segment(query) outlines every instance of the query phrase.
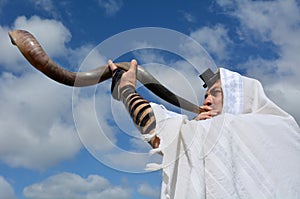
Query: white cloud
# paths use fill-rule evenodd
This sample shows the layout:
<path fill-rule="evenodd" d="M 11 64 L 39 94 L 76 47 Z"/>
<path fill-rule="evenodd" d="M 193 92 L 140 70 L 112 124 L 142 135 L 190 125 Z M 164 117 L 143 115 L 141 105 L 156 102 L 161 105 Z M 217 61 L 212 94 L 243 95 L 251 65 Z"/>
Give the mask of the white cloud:
<path fill-rule="evenodd" d="M 73 157 L 81 148 L 81 144 L 78 139 L 72 123 L 71 104 L 71 89 L 57 84 L 38 73 L 27 74 L 17 77 L 9 73 L 3 73 L 0 79 L 0 93 L 2 94 L 0 98 L 0 107 L 1 111 L 0 116 L 0 159 L 13 167 L 20 167 L 44 169 L 55 164 L 60 161 Z"/>
<path fill-rule="evenodd" d="M 188 22 L 192 22 L 191 23 L 196 21 L 195 15 L 194 17 L 191 13 L 184 11 L 182 11 L 181 14 L 182 14 L 184 19 Z"/>
<path fill-rule="evenodd" d="M 23 29 L 28 31 L 32 33 L 37 39 L 41 44 L 49 56 L 53 57 L 58 56 L 66 55 L 67 51 L 65 44 L 70 41 L 71 37 L 71 34 L 67 28 L 60 22 L 55 20 L 43 19 L 37 16 L 32 16 L 32 17 L 28 19 L 24 16 L 21 16 L 16 19 L 14 23 L 13 29 Z"/>
<path fill-rule="evenodd" d="M 53 4 L 52 0 L 30 0 L 34 5 L 37 9 L 40 9 L 52 15 L 52 16 L 56 16 L 58 14 L 55 12 L 55 8 Z"/>
<path fill-rule="evenodd" d="M 101 8 L 102 7 L 105 11 L 106 15 L 110 16 L 114 15 L 121 9 L 123 5 L 123 1 L 121 0 L 98 0 L 98 2 Z"/>
<path fill-rule="evenodd" d="M 18 52 L 17 48 L 11 44 L 8 34 L 8 31 L 11 29 L 8 27 L 1 27 L 0 25 L 0 43 L 1 41 L 0 49 L 1 53 L 0 54 L 0 64 L 4 66 L 4 68 L 8 69 L 12 71 L 18 71 L 16 72 L 24 71 L 24 68 L 22 67 L 25 63 L 24 57 L 20 56 L 20 52 Z"/>
<path fill-rule="evenodd" d="M 155 163 L 160 164 L 162 160 L 160 155 L 156 155 L 149 157 L 151 156 L 147 153 L 137 153 L 124 150 L 122 151 L 117 151 L 116 149 L 117 153 L 111 150 L 108 154 L 103 154 L 105 161 L 109 163 L 111 167 L 117 169 L 121 171 L 126 171 L 134 173 L 143 173 L 150 172 L 145 170 L 147 162 L 148 163 Z"/>
<path fill-rule="evenodd" d="M 300 123 L 300 113 L 299 109 L 295 108 L 299 106 L 300 94 L 300 90 L 297 88 L 291 86 L 290 84 L 283 81 L 283 82 L 276 83 L 272 85 L 268 85 L 266 88 L 266 92 L 271 99 L 282 108 L 289 113 L 293 115 L 299 125 Z"/>
<path fill-rule="evenodd" d="M 148 68 L 149 72 L 156 78 L 167 88 L 178 95 L 179 96 L 183 97 L 197 104 L 199 99 L 197 96 L 198 96 L 198 92 L 196 92 L 197 88 L 194 88 L 194 84 L 195 85 L 199 84 L 199 79 L 193 70 L 188 66 L 186 62 L 182 61 L 176 61 L 178 62 L 170 63 L 165 65 L 161 64 L 149 64 L 147 68 Z M 177 85 L 178 86 L 174 86 L 174 79 L 176 79 Z M 201 85 L 198 86 L 201 87 Z"/>
<path fill-rule="evenodd" d="M 74 66 L 74 70 L 81 70 L 79 69 L 78 69 L 84 60 L 91 51 L 92 50 L 94 46 L 90 45 L 92 44 L 87 44 L 74 49 L 68 49 L 68 54 L 67 59 L 70 64 L 70 66 Z M 103 61 L 106 60 L 100 55 L 102 54 L 97 54 L 94 59 L 90 64 L 88 63 L 85 64 L 88 65 L 89 65 L 89 70 L 90 70 L 94 69 L 102 64 L 104 65 L 104 63 L 107 64 Z"/>
<path fill-rule="evenodd" d="M 190 34 L 192 38 L 193 38 L 201 44 L 211 55 L 219 60 L 224 60 L 228 59 L 229 52 L 227 46 L 233 42 L 229 39 L 228 31 L 224 26 L 220 25 L 217 25 L 213 27 L 204 27 L 199 29 L 195 31 Z"/>
<path fill-rule="evenodd" d="M 185 51 L 183 56 L 185 60 L 179 60 L 173 61 L 168 60 L 163 56 L 156 52 L 149 51 L 141 53 L 135 54 L 138 60 L 148 63 L 142 66 L 151 74 L 163 85 L 171 91 L 177 95 L 195 104 L 201 104 L 204 94 L 204 90 L 202 87 L 202 82 L 198 76 L 202 72 L 207 68 L 210 67 L 214 70 L 216 70 L 212 63 L 207 63 L 208 55 L 203 49 L 200 53 L 198 49 L 194 49 L 187 43 L 182 47 Z M 159 103 L 166 105 L 167 103 L 161 99 L 157 99 Z M 184 112 L 183 114 L 194 114 L 192 113 Z M 176 86 L 174 86 L 174 80 L 176 80 Z M 197 63 L 197 65 L 191 65 Z"/>
<path fill-rule="evenodd" d="M 153 198 L 159 198 L 160 196 L 160 189 L 159 187 L 155 187 L 148 185 L 150 184 L 142 183 L 144 184 L 140 184 L 138 188 L 138 191 L 141 195 Z"/>
<path fill-rule="evenodd" d="M 291 44 L 295 42 L 299 44 L 299 40 L 295 40 L 297 36 L 294 31 L 296 31 L 299 29 L 298 24 L 300 15 L 299 11 L 299 7 L 296 1 L 292 0 L 282 1 L 276 0 L 278 1 L 238 1 L 241 3 L 237 3 L 237 8 L 235 11 L 234 15 L 238 18 L 241 23 L 241 27 L 252 31 L 247 34 L 258 34 L 260 37 L 260 39 L 273 42 L 277 45 Z"/>
<path fill-rule="evenodd" d="M 98 175 L 90 175 L 84 178 L 76 174 L 70 173 L 61 173 L 50 177 L 39 183 L 34 184 L 24 188 L 23 192 L 26 197 L 32 199 L 46 199 L 61 198 L 84 199 L 95 199 L 93 198 L 102 199 L 108 199 L 106 198 L 115 199 L 125 199 L 130 198 L 131 193 L 129 189 L 124 188 L 120 186 L 114 186 L 110 184 L 108 180 Z"/>
<path fill-rule="evenodd" d="M 240 29 L 242 29 L 245 38 L 249 39 L 253 38 L 252 35 L 256 35 L 255 39 L 259 39 L 261 41 L 267 41 L 271 42 L 278 47 L 277 53 L 279 54 L 279 57 L 276 61 L 278 69 L 277 73 L 280 74 L 285 71 L 294 72 L 298 75 L 300 74 L 297 65 L 299 62 L 299 56 L 295 56 L 300 47 L 300 42 L 299 38 L 300 30 L 300 9 L 298 4 L 295 0 L 279 1 L 250 1 L 236 1 L 234 8 L 233 6 L 234 12 L 229 13 L 238 19 L 241 24 Z"/>
<path fill-rule="evenodd" d="M 141 133 L 137 130 L 133 132 L 136 132 L 135 138 L 131 138 L 130 141 L 132 147 L 135 151 L 147 153 L 152 149 L 150 145 L 150 144 L 146 143 L 148 142 L 143 141 L 141 137 Z"/>
<path fill-rule="evenodd" d="M 2 72 L 0 78 L 0 107 L 1 111 L 0 116 L 0 160 L 14 167 L 21 167 L 39 169 L 43 169 L 56 164 L 61 161 L 71 158 L 77 153 L 82 146 L 78 138 L 74 126 L 72 114 L 72 88 L 61 85 L 51 80 L 30 66 L 19 52 L 16 47 L 9 43 L 8 30 L 15 29 L 26 29 L 33 33 L 40 42 L 50 57 L 72 57 L 73 63 L 79 63 L 83 56 L 87 54 L 91 46 L 85 45 L 75 49 L 66 48 L 65 44 L 70 40 L 71 36 L 69 30 L 58 21 L 54 20 L 44 20 L 37 16 L 29 18 L 22 16 L 16 19 L 12 28 L 0 26 L 0 35 L 1 45 L 0 64 L 5 67 L 7 72 Z"/>
<path fill-rule="evenodd" d="M 276 47 L 274 51 L 278 56 L 278 58 L 272 59 L 264 59 L 260 57 L 254 59 L 250 57 L 248 61 L 243 64 L 243 68 L 246 68 L 248 75 L 252 76 L 261 80 L 272 100 L 276 101 L 279 105 L 296 117 L 296 121 L 300 122 L 299 111 L 294 108 L 298 105 L 294 102 L 300 100 L 299 86 L 300 82 L 300 73 L 299 69 L 300 57 L 298 53 L 300 50 L 300 41 L 299 37 L 300 33 L 300 11 L 299 2 L 292 0 L 282 1 L 278 0 L 274 1 L 252 1 L 247 0 L 243 1 L 235 1 L 231 4 L 223 1 L 218 1 L 220 5 L 230 10 L 229 14 L 237 19 L 240 23 L 240 32 L 245 41 L 271 42 Z M 292 97 L 286 93 L 292 93 Z M 282 95 L 277 95 L 282 92 Z"/>
<path fill-rule="evenodd" d="M 12 49 L 12 51 L 7 51 L 7 55 L 13 57 L 4 63 L 10 72 L 3 72 L 0 78 L 0 92 L 4 94 L 0 96 L 0 106 L 1 110 L 0 117 L 0 126 L 2 130 L 0 133 L 0 159 L 9 165 L 15 167 L 21 167 L 39 169 L 44 169 L 56 164 L 61 161 L 71 158 L 80 150 L 81 144 L 78 138 L 78 133 L 85 146 L 93 152 L 101 156 L 108 151 L 112 152 L 116 156 L 121 156 L 124 151 L 119 154 L 115 154 L 116 142 L 115 129 L 111 127 L 111 109 L 110 105 L 111 99 L 110 93 L 108 93 L 110 85 L 109 82 L 98 85 L 96 92 L 92 87 L 84 89 L 83 93 L 87 93 L 92 88 L 92 96 L 81 98 L 79 102 L 72 108 L 72 88 L 59 85 L 35 70 L 32 74 L 27 72 L 33 70 L 24 60 L 15 47 L 8 43 L 8 35 L 6 41 L 7 47 Z M 14 24 L 14 28 L 30 30 L 43 45 L 50 57 L 69 55 L 74 60 L 82 60 L 91 48 L 89 45 L 82 46 L 77 49 L 69 49 L 65 47 L 65 43 L 71 38 L 69 31 L 60 22 L 53 20 L 44 20 L 36 16 L 29 19 L 25 17 L 18 17 Z M 102 64 L 106 63 L 106 58 L 96 51 L 93 51 L 97 53 L 91 53 L 82 66 L 81 70 L 90 70 Z M 137 160 L 140 170 L 145 168 L 147 154 Z M 107 157 L 105 164 L 112 165 L 116 168 L 123 165 L 119 162 L 115 163 Z M 13 67 L 17 59 L 20 62 L 18 75 L 13 74 L 17 69 Z M 79 115 L 80 120 L 76 120 L 77 133 L 74 128 L 72 110 L 75 117 Z M 136 168 L 134 161 L 129 161 L 125 167 L 131 167 Z M 44 29 L 53 29 L 53 33 L 44 32 Z M 9 28 L 4 27 L 2 32 L 6 34 Z M 124 106 L 119 106 L 125 112 Z M 121 122 L 123 126 L 129 126 Z M 136 144 L 135 149 L 139 150 Z M 94 96 L 97 103 L 94 102 Z"/>
<path fill-rule="evenodd" d="M 104 94 L 104 91 L 108 91 L 108 84 L 100 84 L 98 89 L 102 91 L 102 93 L 97 93 L 94 97 L 90 97 L 88 89 L 84 89 L 83 93 L 84 97 L 80 97 L 79 99 L 74 101 L 75 105 L 73 111 L 77 131 L 84 145 L 93 156 L 103 164 L 120 171 L 139 172 L 145 172 L 146 164 L 150 161 L 157 162 L 156 156 L 151 157 L 148 153 L 150 147 L 146 150 L 147 143 L 133 142 L 130 136 L 127 141 L 125 134 L 132 135 L 132 131 L 138 134 L 123 104 L 112 101 L 111 105 L 111 97 L 109 93 Z M 120 146 L 119 142 L 125 143 L 129 143 L 124 148 Z M 124 131 L 119 131 L 118 127 L 123 130 Z M 95 88 L 91 88 L 92 93 Z M 114 111 L 113 116 L 111 111 Z M 120 137 L 122 134 L 122 141 Z M 128 120 L 124 119 L 125 116 Z"/>
<path fill-rule="evenodd" d="M 54 20 L 42 19 L 38 16 L 34 16 L 28 19 L 24 16 L 19 16 L 15 21 L 11 28 L 6 26 L 2 27 L 0 25 L 0 43 L 1 41 L 0 50 L 1 51 L 0 58 L 0 63 L 7 69 L 14 72 L 23 72 L 27 70 L 27 67 L 24 67 L 25 63 L 27 64 L 24 58 L 18 50 L 17 47 L 12 45 L 9 39 L 8 31 L 18 29 L 23 29 L 28 31 L 34 35 L 42 46 L 45 51 L 51 58 L 60 57 L 67 57 L 69 51 L 65 45 L 71 38 L 71 35 L 68 29 L 64 27 L 62 23 Z"/>
<path fill-rule="evenodd" d="M 0 194 L 1 198 L 6 199 L 16 199 L 15 195 L 14 190 L 10 184 L 1 176 L 0 177 Z"/>
<path fill-rule="evenodd" d="M 233 1 L 231 0 L 216 0 L 216 1 L 219 5 L 223 7 L 224 6 L 229 6 L 233 4 Z"/>
<path fill-rule="evenodd" d="M 81 140 L 85 146 L 91 151 L 97 153 L 101 153 L 105 151 L 111 150 L 115 145 L 117 141 L 115 135 L 114 130 L 108 123 L 110 116 L 110 106 L 107 105 L 110 104 L 110 96 L 106 94 L 101 94 L 97 95 L 95 96 L 80 97 L 78 100 L 74 101 L 74 105 L 73 110 L 74 120 L 76 128 Z M 86 93 L 88 88 L 81 91 Z M 96 97 L 97 101 L 94 101 Z"/>

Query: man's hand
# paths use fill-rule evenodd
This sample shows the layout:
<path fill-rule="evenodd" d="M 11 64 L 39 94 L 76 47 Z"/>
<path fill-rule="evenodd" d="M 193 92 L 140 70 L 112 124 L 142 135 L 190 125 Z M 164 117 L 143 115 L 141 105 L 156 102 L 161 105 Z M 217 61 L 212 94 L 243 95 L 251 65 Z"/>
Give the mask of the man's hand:
<path fill-rule="evenodd" d="M 136 83 L 137 63 L 135 59 L 131 61 L 129 70 L 127 72 L 121 71 L 118 72 L 118 70 L 114 72 L 118 67 L 109 59 L 108 64 L 110 68 L 113 73 L 113 83 L 116 85 L 111 87 L 113 91 L 118 89 L 118 94 L 117 99 L 119 100 L 121 99 L 128 111 L 133 121 L 143 135 L 145 141 L 149 142 L 153 148 L 159 148 L 160 139 L 155 135 L 156 120 L 152 109 L 150 103 L 146 100 L 141 97 L 136 91 L 135 93 Z M 114 83 L 118 82 L 118 78 L 120 83 Z M 118 88 L 112 88 L 117 86 Z"/>
<path fill-rule="evenodd" d="M 203 112 L 198 115 L 193 119 L 197 121 L 200 120 L 204 120 L 209 119 L 220 114 L 217 110 L 213 110 L 213 108 L 209 106 L 205 105 L 200 107 L 202 108 L 201 109 L 205 110 L 205 112 Z"/>
<path fill-rule="evenodd" d="M 137 61 L 133 59 L 131 62 L 130 67 L 128 71 L 124 73 L 123 74 L 120 80 L 119 88 L 117 89 L 121 90 L 124 86 L 130 85 L 136 88 L 136 79 L 137 65 Z M 108 62 L 109 68 L 110 66 L 111 71 L 113 71 L 118 68 L 117 67 L 110 59 Z"/>

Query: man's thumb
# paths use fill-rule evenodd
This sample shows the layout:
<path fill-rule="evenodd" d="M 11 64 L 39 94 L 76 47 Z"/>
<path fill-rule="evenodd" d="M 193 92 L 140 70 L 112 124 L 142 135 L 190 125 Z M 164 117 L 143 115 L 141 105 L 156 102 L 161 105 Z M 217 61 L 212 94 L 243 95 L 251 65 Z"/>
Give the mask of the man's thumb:
<path fill-rule="evenodd" d="M 134 59 L 133 59 L 130 64 L 129 72 L 130 71 L 135 72 L 137 69 L 137 61 Z"/>

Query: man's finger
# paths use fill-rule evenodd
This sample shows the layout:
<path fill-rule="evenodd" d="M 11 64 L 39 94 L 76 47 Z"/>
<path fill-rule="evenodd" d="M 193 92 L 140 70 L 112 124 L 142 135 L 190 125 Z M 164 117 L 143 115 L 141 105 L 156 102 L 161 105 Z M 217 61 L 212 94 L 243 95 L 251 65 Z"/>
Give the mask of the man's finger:
<path fill-rule="evenodd" d="M 135 72 L 137 69 L 137 61 L 134 59 L 133 59 L 130 64 L 129 72 L 130 71 Z"/>
<path fill-rule="evenodd" d="M 118 67 L 111 61 L 113 60 L 108 60 L 108 65 L 110 68 L 112 72 L 114 70 Z"/>
<path fill-rule="evenodd" d="M 212 107 L 205 105 L 201 106 L 200 107 L 200 108 L 207 111 L 211 111 L 212 109 Z"/>

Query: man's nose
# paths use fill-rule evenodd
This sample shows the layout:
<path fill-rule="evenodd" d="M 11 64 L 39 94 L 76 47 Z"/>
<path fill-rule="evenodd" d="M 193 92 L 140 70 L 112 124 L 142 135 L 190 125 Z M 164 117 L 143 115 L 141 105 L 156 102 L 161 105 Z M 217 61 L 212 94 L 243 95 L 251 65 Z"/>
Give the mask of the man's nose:
<path fill-rule="evenodd" d="M 205 105 L 209 106 L 212 105 L 212 96 L 210 95 L 208 95 L 204 101 L 204 105 Z"/>

